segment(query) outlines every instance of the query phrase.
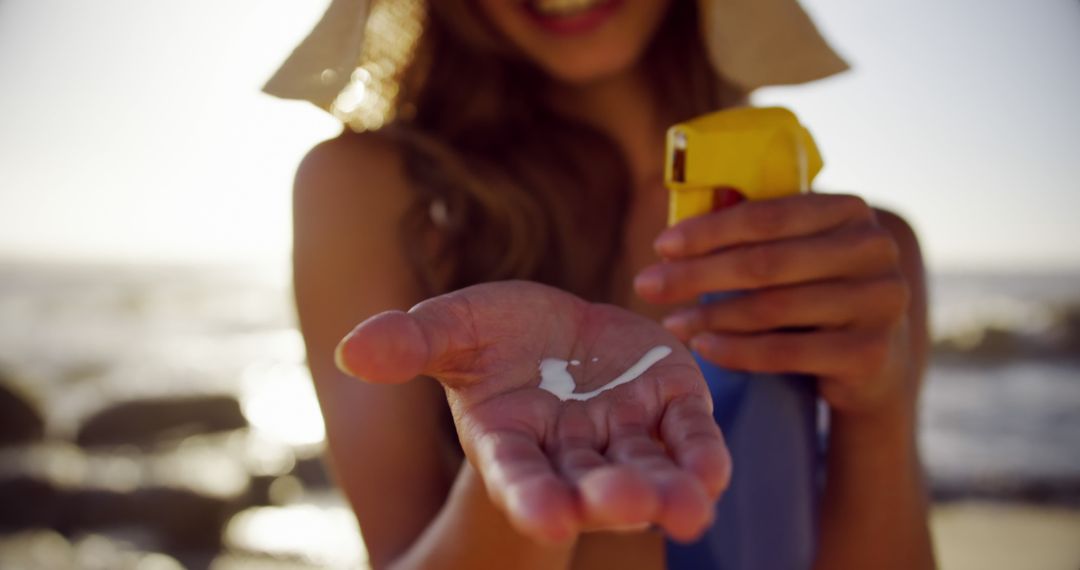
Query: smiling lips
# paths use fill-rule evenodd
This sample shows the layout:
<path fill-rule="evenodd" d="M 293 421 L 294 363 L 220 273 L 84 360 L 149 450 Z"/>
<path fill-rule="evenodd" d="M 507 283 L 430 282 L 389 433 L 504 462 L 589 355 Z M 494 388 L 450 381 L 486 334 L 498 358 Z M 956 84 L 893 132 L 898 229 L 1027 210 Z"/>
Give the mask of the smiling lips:
<path fill-rule="evenodd" d="M 526 0 L 524 3 L 532 10 L 542 16 L 555 17 L 562 17 L 574 15 L 591 10 L 611 1 L 609 0 Z"/>
<path fill-rule="evenodd" d="M 547 31 L 561 35 L 585 33 L 594 30 L 604 23 L 621 5 L 624 0 L 523 0 L 522 5 L 532 21 Z"/>

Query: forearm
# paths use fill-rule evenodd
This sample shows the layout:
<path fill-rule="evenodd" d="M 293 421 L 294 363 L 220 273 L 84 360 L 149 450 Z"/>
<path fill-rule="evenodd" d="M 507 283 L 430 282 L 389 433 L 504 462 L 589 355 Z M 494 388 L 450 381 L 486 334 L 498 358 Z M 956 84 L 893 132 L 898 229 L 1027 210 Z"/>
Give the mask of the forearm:
<path fill-rule="evenodd" d="M 469 463 L 464 462 L 446 502 L 436 517 L 409 549 L 389 565 L 391 570 L 478 568 L 513 568 L 523 570 L 548 570 L 568 568 L 573 554 L 573 542 L 562 545 L 543 545 L 523 536 L 514 529 L 504 515 L 488 499 L 482 480 Z"/>
<path fill-rule="evenodd" d="M 935 567 L 927 523 L 927 498 L 914 433 L 916 413 L 911 408 L 863 417 L 847 417 L 834 413 L 831 422 L 827 468 L 827 482 L 823 499 L 820 548 L 816 568 L 834 570 L 870 568 L 922 569 Z"/>

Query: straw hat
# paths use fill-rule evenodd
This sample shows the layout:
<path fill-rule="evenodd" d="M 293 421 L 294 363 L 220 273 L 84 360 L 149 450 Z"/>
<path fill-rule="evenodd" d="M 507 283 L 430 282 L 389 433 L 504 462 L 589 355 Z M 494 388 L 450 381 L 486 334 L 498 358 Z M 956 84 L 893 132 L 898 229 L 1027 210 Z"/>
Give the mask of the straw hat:
<path fill-rule="evenodd" d="M 356 131 L 377 128 L 392 117 L 397 73 L 408 60 L 422 27 L 425 0 L 331 0 L 327 11 L 309 35 L 300 43 L 263 88 L 264 92 L 280 98 L 306 100 L 332 113 Z M 704 42 L 712 65 L 721 76 L 749 92 L 762 86 L 799 84 L 833 75 L 847 69 L 847 65 L 828 45 L 796 0 L 699 0 Z"/>

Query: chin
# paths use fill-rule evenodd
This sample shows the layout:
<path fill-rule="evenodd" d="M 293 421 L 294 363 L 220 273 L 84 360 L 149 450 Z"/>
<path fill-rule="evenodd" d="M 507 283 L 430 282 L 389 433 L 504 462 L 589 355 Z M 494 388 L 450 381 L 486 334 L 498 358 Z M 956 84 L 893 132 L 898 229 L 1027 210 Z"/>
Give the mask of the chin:
<path fill-rule="evenodd" d="M 636 52 L 622 53 L 603 53 L 595 51 L 590 53 L 544 61 L 535 61 L 553 81 L 570 85 L 583 86 L 600 82 L 626 73 L 634 69 L 637 65 L 641 54 Z"/>

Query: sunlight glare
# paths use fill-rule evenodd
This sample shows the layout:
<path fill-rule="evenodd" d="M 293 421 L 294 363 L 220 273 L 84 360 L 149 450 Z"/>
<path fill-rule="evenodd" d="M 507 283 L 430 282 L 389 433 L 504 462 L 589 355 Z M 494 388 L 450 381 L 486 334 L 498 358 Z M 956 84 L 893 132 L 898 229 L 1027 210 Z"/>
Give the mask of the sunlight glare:
<path fill-rule="evenodd" d="M 400 74 L 410 59 L 420 34 L 424 13 L 423 3 L 416 0 L 377 1 L 373 6 L 365 29 L 366 40 L 357 68 L 351 76 L 349 83 L 331 105 L 331 112 L 357 132 L 377 129 L 393 118 Z"/>
<path fill-rule="evenodd" d="M 246 510 L 233 517 L 225 528 L 224 539 L 227 546 L 244 551 L 266 552 L 279 557 L 298 557 L 312 563 L 333 567 L 358 567 L 362 561 L 364 549 L 360 539 L 361 535 L 352 512 L 343 507 L 323 508 L 311 505 L 296 505 L 285 507 L 259 507 Z"/>
<path fill-rule="evenodd" d="M 243 413 L 254 429 L 262 435 L 298 447 L 316 446 L 324 442 L 325 430 L 318 402 L 309 373 L 303 364 L 289 363 L 255 364 L 248 367 L 244 374 L 241 392 L 241 405 Z"/>

